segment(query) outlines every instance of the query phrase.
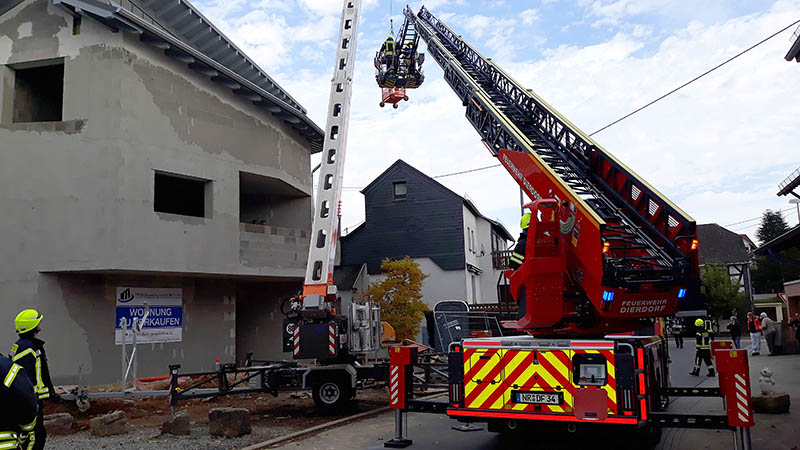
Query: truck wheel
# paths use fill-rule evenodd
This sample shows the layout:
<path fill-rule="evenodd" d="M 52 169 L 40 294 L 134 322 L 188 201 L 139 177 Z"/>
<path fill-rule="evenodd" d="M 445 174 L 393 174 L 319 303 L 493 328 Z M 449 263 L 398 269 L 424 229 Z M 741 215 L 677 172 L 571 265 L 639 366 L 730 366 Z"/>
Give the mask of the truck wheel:
<path fill-rule="evenodd" d="M 348 383 L 342 378 L 335 378 L 328 380 L 319 382 L 313 385 L 312 392 L 312 396 L 316 406 L 319 411 L 326 414 L 336 412 L 342 409 L 349 401 L 351 397 L 351 389 Z"/>

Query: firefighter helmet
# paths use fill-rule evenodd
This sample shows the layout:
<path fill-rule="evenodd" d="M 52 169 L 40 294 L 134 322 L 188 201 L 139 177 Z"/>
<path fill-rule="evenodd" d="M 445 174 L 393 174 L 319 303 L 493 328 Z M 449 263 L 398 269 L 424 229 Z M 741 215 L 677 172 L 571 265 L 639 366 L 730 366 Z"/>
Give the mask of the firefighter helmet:
<path fill-rule="evenodd" d="M 520 224 L 521 229 L 525 230 L 529 228 L 530 218 L 531 220 L 531 215 L 530 213 L 526 213 L 521 217 Z"/>
<path fill-rule="evenodd" d="M 695 322 L 695 326 L 699 327 L 703 327 L 705 322 L 704 321 L 702 318 L 697 318 Z"/>
<path fill-rule="evenodd" d="M 17 334 L 22 334 L 36 329 L 44 316 L 34 309 L 26 309 L 18 314 L 15 319 L 15 326 Z"/>

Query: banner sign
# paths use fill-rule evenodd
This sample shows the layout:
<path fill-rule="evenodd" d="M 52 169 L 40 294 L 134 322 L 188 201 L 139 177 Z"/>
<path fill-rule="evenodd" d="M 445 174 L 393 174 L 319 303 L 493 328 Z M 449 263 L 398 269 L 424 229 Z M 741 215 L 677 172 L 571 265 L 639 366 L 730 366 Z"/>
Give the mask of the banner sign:
<path fill-rule="evenodd" d="M 127 327 L 125 343 L 129 344 L 133 342 L 132 334 L 133 318 L 142 319 L 146 311 L 145 302 L 149 308 L 149 313 L 140 333 L 137 337 L 137 343 L 158 343 L 181 342 L 182 338 L 182 325 L 183 313 L 181 288 L 154 288 L 118 287 L 116 295 L 115 342 L 118 346 L 123 343 L 123 326 Z"/>

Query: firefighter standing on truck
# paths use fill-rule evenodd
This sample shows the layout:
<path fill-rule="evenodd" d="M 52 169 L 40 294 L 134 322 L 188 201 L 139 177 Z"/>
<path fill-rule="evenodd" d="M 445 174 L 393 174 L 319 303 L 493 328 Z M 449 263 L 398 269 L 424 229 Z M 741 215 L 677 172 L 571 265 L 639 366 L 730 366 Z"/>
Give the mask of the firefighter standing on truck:
<path fill-rule="evenodd" d="M 696 346 L 695 365 L 690 375 L 699 376 L 702 363 L 706 364 L 708 371 L 707 376 L 711 377 L 715 375 L 715 371 L 711 357 L 711 342 L 713 339 L 713 333 L 711 330 L 710 322 L 706 323 L 701 317 L 695 320 L 696 338 Z"/>
<path fill-rule="evenodd" d="M 22 367 L 0 354 L 0 450 L 33 450 L 35 443 L 35 437 L 32 432 L 37 422 L 38 401 L 31 382 L 23 372 Z"/>
<path fill-rule="evenodd" d="M 33 385 L 35 394 L 38 399 L 38 412 L 36 424 L 34 429 L 35 443 L 31 450 L 43 450 L 46 439 L 46 434 L 43 421 L 43 401 L 51 396 L 55 392 L 51 381 L 44 349 L 44 341 L 35 337 L 41 330 L 39 326 L 44 316 L 37 311 L 30 308 L 19 313 L 15 320 L 15 327 L 19 338 L 11 349 L 10 356 L 13 362 L 22 367 Z"/>
<path fill-rule="evenodd" d="M 510 257 L 510 267 L 514 270 L 518 269 L 524 261 L 525 257 L 528 230 L 531 217 L 531 213 L 526 213 L 521 217 L 520 226 L 522 230 L 515 246 Z"/>

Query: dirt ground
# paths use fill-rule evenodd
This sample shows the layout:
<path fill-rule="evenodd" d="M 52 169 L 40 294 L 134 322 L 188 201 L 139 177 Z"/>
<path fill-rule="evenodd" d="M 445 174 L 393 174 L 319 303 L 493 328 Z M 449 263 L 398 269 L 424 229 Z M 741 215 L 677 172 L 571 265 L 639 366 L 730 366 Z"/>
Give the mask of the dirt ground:
<path fill-rule="evenodd" d="M 281 429 L 281 433 L 274 435 L 286 434 L 340 418 L 388 405 L 388 394 L 386 388 L 359 391 L 356 398 L 347 409 L 336 415 L 322 415 L 316 411 L 310 391 L 281 392 L 277 398 L 269 394 L 247 394 L 204 399 L 194 399 L 180 402 L 175 411 L 188 411 L 191 424 L 208 424 L 208 410 L 220 407 L 232 407 L 245 408 L 250 411 L 252 427 Z M 55 413 L 68 412 L 75 417 L 78 431 L 88 431 L 89 420 L 93 417 L 118 410 L 125 411 L 132 426 L 157 429 L 170 416 L 170 407 L 166 397 L 159 398 L 115 399 L 102 399 L 92 400 L 90 410 L 81 413 L 73 402 L 45 402 L 45 415 Z"/>

